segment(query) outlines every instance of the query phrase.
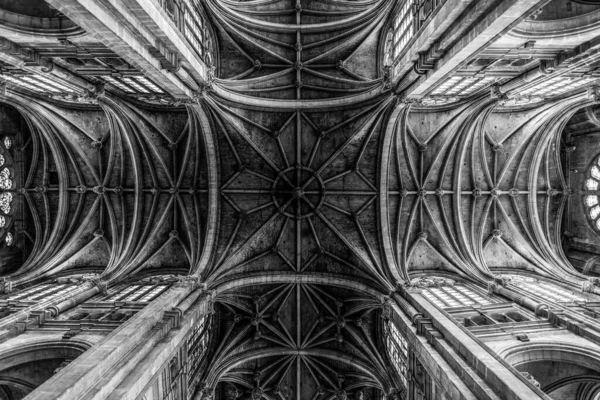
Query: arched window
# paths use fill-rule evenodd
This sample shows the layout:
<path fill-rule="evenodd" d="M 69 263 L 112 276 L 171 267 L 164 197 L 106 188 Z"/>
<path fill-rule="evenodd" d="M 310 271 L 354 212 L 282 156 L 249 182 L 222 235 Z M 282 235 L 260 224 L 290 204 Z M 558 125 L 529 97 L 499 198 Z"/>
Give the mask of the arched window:
<path fill-rule="evenodd" d="M 13 147 L 13 138 L 9 136 L 3 136 L 0 142 L 0 243 L 5 246 L 13 246 L 15 238 L 14 234 L 11 230 L 12 226 L 14 212 L 12 204 L 14 197 L 13 190 L 15 189 L 13 161 L 9 150 Z"/>
<path fill-rule="evenodd" d="M 595 161 L 589 169 L 585 183 L 585 189 L 586 193 L 583 199 L 588 215 L 591 220 L 592 224 L 596 230 L 600 231 L 600 206 L 599 199 L 600 171 L 600 157 L 596 157 Z"/>

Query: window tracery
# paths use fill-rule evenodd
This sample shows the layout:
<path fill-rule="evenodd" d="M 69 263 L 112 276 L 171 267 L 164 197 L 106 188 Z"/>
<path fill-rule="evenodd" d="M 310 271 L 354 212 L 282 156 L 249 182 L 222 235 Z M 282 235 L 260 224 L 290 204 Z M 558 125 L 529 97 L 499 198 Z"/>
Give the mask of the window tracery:
<path fill-rule="evenodd" d="M 14 240 L 13 236 L 11 232 L 8 232 L 5 238 L 5 242 L 7 246 L 11 246 L 12 245 Z"/>
<path fill-rule="evenodd" d="M 66 294 L 73 289 L 76 285 L 72 284 L 63 284 L 45 283 L 36 285 L 30 287 L 8 295 L 6 299 L 10 301 L 28 302 L 49 300 L 49 299 Z"/>
<path fill-rule="evenodd" d="M 485 305 L 494 303 L 494 300 L 481 294 L 464 284 L 458 283 L 451 279 L 436 277 L 430 277 L 426 278 L 418 278 L 411 281 L 412 285 L 423 289 L 421 294 L 433 304 L 441 308 L 447 308 L 478 305 Z"/>
<path fill-rule="evenodd" d="M 396 371 L 399 375 L 406 389 L 408 386 L 407 372 L 408 356 L 408 344 L 405 338 L 401 334 L 393 322 L 388 320 L 386 326 L 386 345 L 390 359 Z"/>
<path fill-rule="evenodd" d="M 402 52 L 414 34 L 414 17 L 412 7 L 412 1 L 405 0 L 394 18 L 389 32 L 385 50 L 384 61 L 385 65 L 391 65 Z"/>
<path fill-rule="evenodd" d="M 5 214 L 9 214 L 11 211 L 11 203 L 13 199 L 12 193 L 8 192 L 4 192 L 0 193 L 0 210 Z"/>
<path fill-rule="evenodd" d="M 104 298 L 102 301 L 107 302 L 113 302 L 117 301 L 124 302 L 139 302 L 146 303 L 154 300 L 171 286 L 168 282 L 162 283 L 154 283 L 156 284 L 142 282 L 140 283 L 122 287 L 112 294 Z"/>
<path fill-rule="evenodd" d="M 585 302 L 586 298 L 575 292 L 549 282 L 546 282 L 533 278 L 515 275 L 509 276 L 509 278 L 511 283 L 516 286 L 519 287 L 532 294 L 557 303 Z"/>
<path fill-rule="evenodd" d="M 592 193 L 589 193 L 582 198 L 587 209 L 587 213 L 595 229 L 600 230 L 600 207 L 598 193 L 593 193 L 599 191 L 600 179 L 600 157 L 596 157 L 595 161 L 588 171 L 588 177 L 585 182 L 584 190 Z"/>
<path fill-rule="evenodd" d="M 188 383 L 189 393 L 193 392 L 193 388 L 197 386 L 202 375 L 200 374 L 209 345 L 209 331 L 211 322 L 210 317 L 205 316 L 195 326 L 187 339 L 188 365 Z"/>
<path fill-rule="evenodd" d="M 10 178 L 10 170 L 7 168 L 3 168 L 0 172 L 0 189 L 7 190 L 11 189 L 12 187 L 12 181 Z"/>

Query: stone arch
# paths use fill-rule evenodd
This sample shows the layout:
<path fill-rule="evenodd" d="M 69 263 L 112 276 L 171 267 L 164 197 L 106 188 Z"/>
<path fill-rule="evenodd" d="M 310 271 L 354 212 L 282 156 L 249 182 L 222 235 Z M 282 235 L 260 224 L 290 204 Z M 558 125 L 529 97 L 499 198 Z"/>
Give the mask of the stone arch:
<path fill-rule="evenodd" d="M 0 346 L 0 393 L 6 393 L 14 399 L 22 398 L 44 382 L 57 372 L 69 362 L 76 358 L 91 346 L 83 341 L 31 338 L 26 340 L 22 346 Z"/>
<path fill-rule="evenodd" d="M 2 27 L 2 35 L 9 38 L 24 33 L 43 36 L 52 36 L 69 37 L 79 35 L 86 33 L 78 26 L 42 0 L 30 0 L 26 2 L 18 1 L 9 1 L 3 2 L 0 8 L 0 24 Z"/>
<path fill-rule="evenodd" d="M 569 392 L 585 392 L 586 396 L 577 398 L 594 399 L 597 393 L 596 387 L 600 382 L 600 349 L 582 345 L 563 342 L 538 342 L 522 346 L 518 345 L 503 350 L 499 353 L 506 361 L 527 377 L 531 376 L 535 380 L 534 384 L 539 384 L 540 389 L 552 397 L 553 393 L 560 397 L 560 392 L 565 390 Z"/>

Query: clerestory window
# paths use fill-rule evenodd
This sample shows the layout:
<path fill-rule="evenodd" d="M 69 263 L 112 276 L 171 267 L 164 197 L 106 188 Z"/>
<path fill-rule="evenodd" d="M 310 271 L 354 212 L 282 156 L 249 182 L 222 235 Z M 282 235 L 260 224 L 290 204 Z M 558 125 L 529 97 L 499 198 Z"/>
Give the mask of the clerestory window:
<path fill-rule="evenodd" d="M 408 345 L 405 338 L 401 334 L 395 325 L 390 319 L 385 325 L 385 340 L 388 353 L 390 360 L 396 371 L 401 378 L 405 388 L 408 388 L 407 370 L 408 360 Z"/>
<path fill-rule="evenodd" d="M 406 47 L 410 40 L 414 35 L 414 17 L 411 0 L 405 0 L 398 10 L 393 19 L 391 27 L 387 34 L 385 47 L 384 64 L 390 67 L 393 63 Z"/>
<path fill-rule="evenodd" d="M 411 281 L 411 285 L 422 289 L 422 295 L 435 305 L 441 308 L 468 307 L 478 305 L 484 305 L 491 304 L 496 302 L 493 298 L 475 290 L 466 284 L 455 282 L 454 280 L 438 277 L 428 277 L 426 278 L 418 278 Z"/>
<path fill-rule="evenodd" d="M 529 293 L 540 297 L 544 299 L 558 303 L 564 303 L 585 302 L 586 298 L 580 294 L 549 282 L 546 282 L 533 278 L 516 275 L 506 276 L 510 279 L 510 283 L 525 290 Z"/>

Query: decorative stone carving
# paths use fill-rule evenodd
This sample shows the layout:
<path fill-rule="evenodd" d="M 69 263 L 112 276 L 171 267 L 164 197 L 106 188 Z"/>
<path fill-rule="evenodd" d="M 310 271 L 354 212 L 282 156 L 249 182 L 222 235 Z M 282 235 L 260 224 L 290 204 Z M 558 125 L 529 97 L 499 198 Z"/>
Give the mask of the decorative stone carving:
<path fill-rule="evenodd" d="M 588 88 L 588 98 L 594 102 L 594 104 L 600 104 L 600 86 L 595 85 Z"/>
<path fill-rule="evenodd" d="M 72 360 L 64 360 L 53 372 L 53 374 L 56 374 L 63 370 L 64 368 L 70 364 Z"/>
<path fill-rule="evenodd" d="M 410 285 L 412 287 L 421 288 L 425 288 L 447 286 L 454 286 L 456 282 L 451 279 L 440 277 L 419 277 L 411 280 Z"/>
<path fill-rule="evenodd" d="M 530 373 L 526 372 L 520 372 L 521 374 L 535 386 L 539 388 L 540 386 L 540 384 Z"/>
<path fill-rule="evenodd" d="M 91 276 L 83 277 L 82 280 L 90 283 L 94 286 L 97 286 L 102 294 L 106 296 L 108 289 L 108 282 L 102 280 L 100 276 L 98 275 L 89 275 Z"/>
<path fill-rule="evenodd" d="M 509 194 L 511 197 L 515 197 L 519 195 L 519 190 L 515 188 L 511 188 L 509 191 Z"/>
<path fill-rule="evenodd" d="M 600 287 L 600 278 L 590 278 L 586 281 L 582 282 L 582 292 L 585 293 L 593 293 L 595 287 Z"/>
<path fill-rule="evenodd" d="M 550 60 L 540 60 L 539 69 L 542 74 L 547 75 L 553 73 L 556 67 L 556 63 L 554 59 Z"/>
<path fill-rule="evenodd" d="M 7 278 L 1 278 L 0 281 L 0 294 L 7 294 L 12 292 L 13 286 L 13 282 L 11 281 Z"/>
<path fill-rule="evenodd" d="M 497 84 L 495 84 L 491 86 L 490 91 L 491 98 L 496 99 L 500 101 L 504 101 L 508 100 L 508 98 L 506 94 L 502 92 L 500 86 Z"/>

